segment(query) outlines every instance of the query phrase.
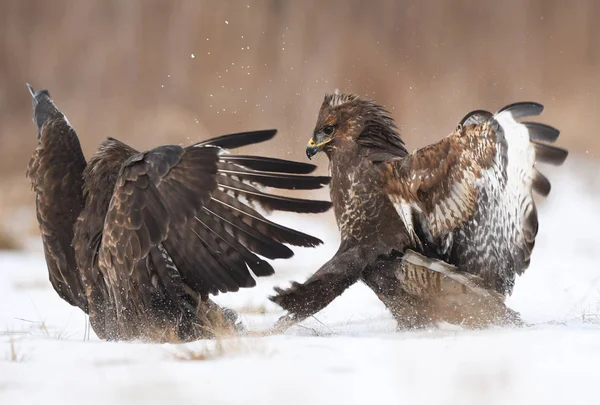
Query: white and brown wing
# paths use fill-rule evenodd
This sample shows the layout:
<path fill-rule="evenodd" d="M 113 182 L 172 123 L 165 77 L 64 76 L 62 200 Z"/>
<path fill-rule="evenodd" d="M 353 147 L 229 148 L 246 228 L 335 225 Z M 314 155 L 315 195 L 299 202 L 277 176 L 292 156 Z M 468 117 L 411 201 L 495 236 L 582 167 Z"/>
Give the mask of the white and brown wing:
<path fill-rule="evenodd" d="M 410 232 L 416 236 L 414 229 L 418 227 L 426 234 L 427 241 L 437 246 L 441 257 L 465 271 L 482 276 L 489 286 L 504 294 L 512 291 L 515 274 L 521 274 L 528 266 L 538 227 L 537 213 L 533 196 L 533 190 L 546 197 L 550 190 L 550 183 L 535 167 L 536 161 L 560 165 L 566 159 L 567 151 L 542 142 L 554 142 L 559 134 L 556 129 L 539 123 L 519 123 L 516 119 L 542 113 L 543 107 L 539 103 L 514 103 L 495 114 L 480 110 L 468 114 L 453 133 L 437 143 L 418 150 L 406 157 L 386 162 L 382 167 L 382 176 L 388 195 Z M 415 245 L 419 244 L 419 238 L 414 237 Z"/>

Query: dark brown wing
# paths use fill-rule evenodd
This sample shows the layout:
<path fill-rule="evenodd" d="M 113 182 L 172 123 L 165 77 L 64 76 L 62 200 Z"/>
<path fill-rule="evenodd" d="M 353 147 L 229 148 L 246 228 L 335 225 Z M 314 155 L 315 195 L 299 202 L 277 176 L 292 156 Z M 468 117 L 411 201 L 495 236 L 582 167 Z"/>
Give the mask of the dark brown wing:
<path fill-rule="evenodd" d="M 319 188 L 328 183 L 328 177 L 302 176 L 288 172 L 308 172 L 308 165 L 267 158 L 238 157 L 224 154 L 220 146 L 236 147 L 265 140 L 273 137 L 276 131 L 260 131 L 253 133 L 235 134 L 183 148 L 178 146 L 163 146 L 144 153 L 137 154 L 124 163 L 106 217 L 98 263 L 106 276 L 116 302 L 127 308 L 152 305 L 157 296 L 176 302 L 190 291 L 205 296 L 210 293 L 233 291 L 256 284 L 250 270 L 257 276 L 266 276 L 274 273 L 271 265 L 257 255 L 273 259 L 290 257 L 294 254 L 284 243 L 303 246 L 316 246 L 321 240 L 270 221 L 247 204 L 254 204 L 269 209 L 297 212 L 324 212 L 332 206 L 329 202 L 298 199 L 270 194 L 257 188 L 263 186 L 291 189 L 295 188 L 310 189 Z"/>
<path fill-rule="evenodd" d="M 548 181 L 535 167 L 535 160 L 555 164 L 563 164 L 568 152 L 538 141 L 554 142 L 558 136 L 558 131 L 551 127 L 536 123 L 518 123 L 517 118 L 541 113 L 543 107 L 536 103 L 517 103 L 504 108 L 494 115 L 479 110 L 466 116 L 455 132 L 437 143 L 419 150 L 404 158 L 393 160 L 383 165 L 383 178 L 388 195 L 413 236 L 415 227 L 424 223 L 429 235 L 429 241 L 437 244 L 443 257 L 463 270 L 481 275 L 491 287 L 502 293 L 511 292 L 516 273 L 521 274 L 528 266 L 538 227 L 537 214 L 532 191 L 547 195 L 550 187 Z M 413 224 L 413 218 L 418 218 L 421 224 Z"/>
<path fill-rule="evenodd" d="M 84 204 L 82 188 L 82 174 L 86 164 L 76 133 L 65 117 L 54 104 L 47 91 L 35 91 L 28 85 L 33 98 L 34 120 L 38 127 L 38 144 L 28 166 L 27 177 L 31 180 L 33 188 L 36 193 L 36 211 L 51 283 L 61 298 L 87 312 L 87 302 L 82 283 L 75 259 L 75 253 L 71 242 L 73 235 L 73 226 Z"/>

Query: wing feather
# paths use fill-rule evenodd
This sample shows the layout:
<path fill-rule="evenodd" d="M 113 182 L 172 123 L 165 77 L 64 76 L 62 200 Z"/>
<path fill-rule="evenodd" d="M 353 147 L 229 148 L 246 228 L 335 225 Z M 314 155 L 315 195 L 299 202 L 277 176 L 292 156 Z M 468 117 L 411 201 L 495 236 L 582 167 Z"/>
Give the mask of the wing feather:
<path fill-rule="evenodd" d="M 536 122 L 521 122 L 527 129 L 529 133 L 530 140 L 535 141 L 540 141 L 553 143 L 557 140 L 560 134 L 559 130 L 555 128 L 545 124 Z"/>
<path fill-rule="evenodd" d="M 548 179 L 534 167 L 536 161 L 560 165 L 567 157 L 567 150 L 540 142 L 555 142 L 560 134 L 555 128 L 539 123 L 518 123 L 516 119 L 542 113 L 543 105 L 532 102 L 510 104 L 493 115 L 481 109 L 466 115 L 453 133 L 436 143 L 416 151 L 406 157 L 391 160 L 381 165 L 383 186 L 399 213 L 406 211 L 402 204 L 407 204 L 422 217 L 431 237 L 429 242 L 440 246 L 440 254 L 446 250 L 441 248 L 452 241 L 454 248 L 447 258 L 462 270 L 482 275 L 486 281 L 500 292 L 511 292 L 515 272 L 520 274 L 527 268 L 538 227 L 533 191 L 547 197 L 551 187 Z M 413 223 L 406 223 L 406 215 L 400 215 L 410 232 Z"/>
<path fill-rule="evenodd" d="M 331 206 L 331 202 L 300 199 L 270 194 L 256 188 L 262 186 L 286 189 L 314 189 L 324 187 L 330 178 L 319 176 L 300 176 L 311 168 L 280 159 L 256 158 L 245 156 L 237 160 L 230 155 L 223 154 L 222 146 L 235 147 L 263 141 L 273 136 L 269 132 L 259 131 L 253 139 L 251 133 L 235 134 L 196 144 L 186 148 L 173 145 L 164 146 L 142 153 L 137 153 L 124 162 L 106 216 L 99 252 L 99 264 L 121 309 L 136 307 L 136 301 L 145 305 L 163 301 L 163 296 L 178 303 L 188 289 L 203 296 L 255 286 L 256 282 L 252 275 L 265 276 L 273 274 L 273 267 L 256 254 L 274 259 L 291 257 L 293 253 L 284 243 L 306 246 L 314 246 L 323 242 L 316 238 L 271 222 L 239 199 L 241 197 L 263 208 L 300 212 L 324 212 Z M 143 294 L 153 294 L 154 300 Z"/>
<path fill-rule="evenodd" d="M 566 159 L 568 155 L 568 151 L 565 149 L 537 142 L 532 142 L 533 146 L 535 150 L 535 156 L 537 161 L 554 165 L 559 166 L 563 164 Z"/>

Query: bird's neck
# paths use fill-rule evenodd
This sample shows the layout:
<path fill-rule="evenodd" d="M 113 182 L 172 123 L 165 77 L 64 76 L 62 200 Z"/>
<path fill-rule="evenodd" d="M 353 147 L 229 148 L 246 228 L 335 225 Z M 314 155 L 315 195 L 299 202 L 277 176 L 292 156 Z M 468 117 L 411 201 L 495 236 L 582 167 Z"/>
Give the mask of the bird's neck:
<path fill-rule="evenodd" d="M 338 150 L 330 156 L 330 172 L 331 176 L 330 193 L 336 219 L 343 240 L 361 240 L 364 236 L 362 232 L 364 224 L 370 221 L 368 215 L 375 215 L 379 205 L 379 201 L 370 201 L 374 197 L 370 178 L 373 174 L 372 163 L 366 159 L 358 148 L 343 150 Z"/>
<path fill-rule="evenodd" d="M 360 170 L 360 166 L 362 166 L 363 158 L 358 145 L 355 144 L 351 145 L 344 145 L 338 146 L 328 154 L 329 162 L 329 170 L 331 178 L 331 190 L 335 187 L 342 187 L 347 188 L 347 178 L 355 172 Z"/>

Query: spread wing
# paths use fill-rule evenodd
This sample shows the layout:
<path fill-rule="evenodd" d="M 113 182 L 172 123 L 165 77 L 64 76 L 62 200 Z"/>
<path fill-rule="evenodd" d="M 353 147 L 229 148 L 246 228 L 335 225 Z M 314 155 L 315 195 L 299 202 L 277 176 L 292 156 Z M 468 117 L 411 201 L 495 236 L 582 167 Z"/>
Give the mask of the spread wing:
<path fill-rule="evenodd" d="M 38 128 L 38 145 L 29 163 L 26 175 L 31 181 L 36 194 L 36 211 L 51 284 L 60 297 L 70 304 L 81 308 L 84 312 L 88 312 L 88 304 L 75 259 L 75 254 L 71 241 L 73 237 L 73 226 L 84 204 L 81 175 L 86 164 L 75 132 L 64 115 L 55 106 L 47 91 L 36 91 L 29 85 L 27 85 L 33 98 L 34 120 Z"/>
<path fill-rule="evenodd" d="M 285 160 L 224 154 L 223 147 L 237 147 L 270 139 L 276 134 L 274 130 L 229 135 L 183 148 L 179 146 L 163 146 L 133 156 L 125 162 L 119 175 L 106 217 L 99 254 L 99 264 L 108 282 L 117 310 L 148 307 L 165 302 L 184 302 L 186 294 L 194 293 L 204 296 L 256 285 L 251 273 L 257 276 L 268 276 L 275 271 L 261 256 L 271 259 L 292 257 L 293 253 L 285 244 L 312 246 L 322 243 L 319 239 L 268 220 L 250 205 L 254 204 L 267 209 L 306 213 L 324 212 L 332 206 L 329 202 L 299 199 L 270 194 L 262 190 L 261 186 L 285 189 L 317 189 L 328 183 L 329 177 L 301 176 L 314 170 L 314 166 Z"/>
<path fill-rule="evenodd" d="M 47 153 L 45 142 L 39 144 L 28 166 L 27 176 L 37 183 L 45 184 L 43 188 L 36 192 L 36 211 L 50 282 L 59 296 L 70 304 L 78 307 L 87 313 L 87 302 L 81 279 L 78 272 L 74 251 L 71 243 L 73 232 L 73 225 L 83 206 L 83 199 L 81 189 L 82 180 L 80 173 L 69 173 L 65 176 L 62 170 L 56 170 L 60 164 L 71 165 L 75 162 L 83 167 L 86 163 L 82 156 L 80 161 L 76 157 L 62 156 L 65 160 L 58 162 L 61 156 L 57 157 Z M 57 129 L 57 125 L 49 121 L 40 131 L 46 132 Z M 63 201 L 58 206 L 55 201 Z M 65 194 L 72 198 L 64 198 Z"/>
<path fill-rule="evenodd" d="M 415 227 L 425 229 L 428 241 L 437 245 L 441 256 L 462 270 L 481 275 L 487 283 L 501 293 L 511 293 L 516 273 L 521 274 L 528 266 L 538 227 L 537 213 L 532 191 L 547 196 L 550 190 L 550 182 L 535 166 L 536 161 L 559 165 L 566 159 L 567 151 L 548 144 L 556 141 L 559 131 L 541 123 L 517 122 L 519 118 L 540 114 L 544 107 L 538 103 L 526 102 L 509 105 L 495 114 L 480 110 L 468 114 L 453 133 L 437 143 L 418 150 L 404 158 L 395 159 L 382 164 L 382 175 L 387 193 L 410 232 L 415 235 Z M 416 236 L 413 241 L 418 245 Z"/>

